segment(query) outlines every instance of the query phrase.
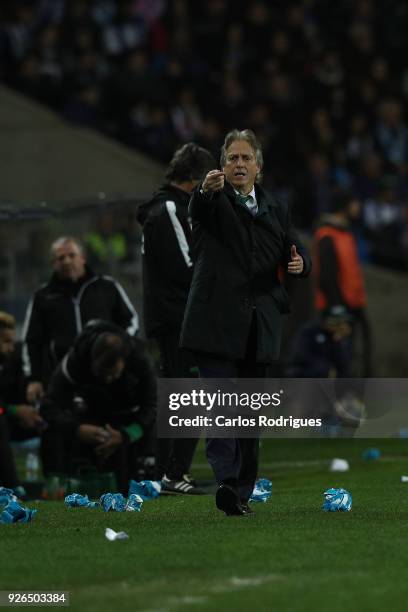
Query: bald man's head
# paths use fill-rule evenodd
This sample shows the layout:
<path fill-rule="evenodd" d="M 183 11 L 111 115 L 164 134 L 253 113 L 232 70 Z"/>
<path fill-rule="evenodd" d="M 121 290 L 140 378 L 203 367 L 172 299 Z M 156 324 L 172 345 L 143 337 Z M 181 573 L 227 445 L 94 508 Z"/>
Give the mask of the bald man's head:
<path fill-rule="evenodd" d="M 78 240 L 72 237 L 60 237 L 51 245 L 51 253 L 52 265 L 55 273 L 60 279 L 75 282 L 85 275 L 86 269 L 86 260 L 82 245 Z"/>

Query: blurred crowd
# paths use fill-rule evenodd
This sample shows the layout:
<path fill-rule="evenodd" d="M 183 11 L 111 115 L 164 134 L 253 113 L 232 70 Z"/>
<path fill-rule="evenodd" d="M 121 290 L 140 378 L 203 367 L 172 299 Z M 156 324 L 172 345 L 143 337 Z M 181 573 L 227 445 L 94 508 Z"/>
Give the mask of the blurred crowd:
<path fill-rule="evenodd" d="M 360 217 L 353 222 L 361 259 L 406 271 L 408 262 L 408 125 L 406 115 L 408 103 L 408 37 L 408 4 L 403 0 L 344 0 L 335 4 L 326 0 L 233 0 L 209 0 L 205 3 L 186 0 L 3 0 L 0 9 L 0 78 L 18 91 L 52 107 L 73 123 L 96 128 L 165 163 L 179 144 L 192 140 L 207 148 L 218 158 L 223 133 L 234 127 L 253 129 L 262 143 L 265 158 L 264 185 L 292 203 L 295 223 L 308 233 L 322 214 L 329 213 L 333 186 L 352 191 L 362 204 Z"/>

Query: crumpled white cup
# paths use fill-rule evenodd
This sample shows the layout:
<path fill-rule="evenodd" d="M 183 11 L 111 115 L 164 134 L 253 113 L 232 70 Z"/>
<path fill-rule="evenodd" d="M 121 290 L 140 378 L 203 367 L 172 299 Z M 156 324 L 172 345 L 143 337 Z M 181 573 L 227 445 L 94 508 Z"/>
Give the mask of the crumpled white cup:
<path fill-rule="evenodd" d="M 350 468 L 348 461 L 344 459 L 338 458 L 334 458 L 331 462 L 329 470 L 332 472 L 344 472 L 349 470 Z"/>
<path fill-rule="evenodd" d="M 105 537 L 110 541 L 121 540 L 128 539 L 129 535 L 125 532 L 121 531 L 122 532 L 116 532 L 112 529 L 110 528 L 106 528 L 105 533 Z"/>

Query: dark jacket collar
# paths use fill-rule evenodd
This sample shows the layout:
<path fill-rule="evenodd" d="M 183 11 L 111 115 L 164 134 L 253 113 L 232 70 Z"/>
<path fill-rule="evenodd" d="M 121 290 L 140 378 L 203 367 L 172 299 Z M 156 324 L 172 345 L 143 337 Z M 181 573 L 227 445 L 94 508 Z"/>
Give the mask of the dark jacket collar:
<path fill-rule="evenodd" d="M 266 214 L 269 210 L 278 206 L 278 201 L 269 193 L 265 190 L 258 184 L 256 184 L 255 187 L 256 196 L 258 204 L 258 215 Z"/>
<path fill-rule="evenodd" d="M 178 205 L 186 208 L 187 210 L 191 195 L 185 191 L 173 185 L 167 183 L 161 186 L 159 190 L 153 194 L 153 195 L 150 199 L 139 206 L 137 212 L 137 218 L 140 224 L 143 225 L 147 219 L 152 209 L 159 204 L 167 200 L 175 200 Z"/>
<path fill-rule="evenodd" d="M 82 286 L 88 281 L 96 276 L 94 272 L 86 265 L 85 270 L 85 274 L 78 281 L 74 282 L 67 280 L 60 279 L 54 272 L 48 284 L 54 291 L 56 291 L 70 295 L 76 295 Z"/>

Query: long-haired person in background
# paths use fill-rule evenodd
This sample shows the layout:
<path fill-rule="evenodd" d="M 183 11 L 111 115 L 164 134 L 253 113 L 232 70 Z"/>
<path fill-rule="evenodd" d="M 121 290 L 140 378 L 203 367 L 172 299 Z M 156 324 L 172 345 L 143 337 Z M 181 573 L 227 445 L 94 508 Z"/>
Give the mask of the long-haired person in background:
<path fill-rule="evenodd" d="M 180 331 L 193 273 L 193 256 L 191 250 L 191 225 L 188 215 L 188 204 L 193 190 L 215 163 L 213 156 L 206 150 L 193 143 L 187 143 L 176 151 L 167 169 L 164 184 L 149 200 L 139 208 L 138 219 L 143 227 L 143 304 L 145 328 L 147 336 L 156 340 L 160 353 L 161 376 L 165 377 L 178 378 L 188 378 L 197 376 L 197 365 L 192 353 L 179 348 Z M 197 439 L 158 439 L 158 478 L 162 478 L 163 490 L 169 493 L 195 494 L 199 491 L 189 473 L 191 463 L 197 443 Z"/>

